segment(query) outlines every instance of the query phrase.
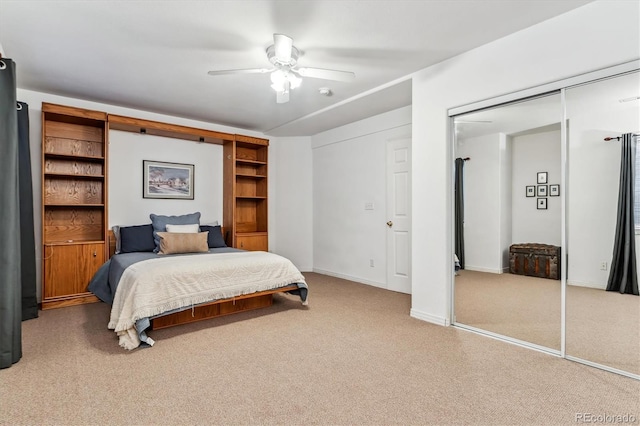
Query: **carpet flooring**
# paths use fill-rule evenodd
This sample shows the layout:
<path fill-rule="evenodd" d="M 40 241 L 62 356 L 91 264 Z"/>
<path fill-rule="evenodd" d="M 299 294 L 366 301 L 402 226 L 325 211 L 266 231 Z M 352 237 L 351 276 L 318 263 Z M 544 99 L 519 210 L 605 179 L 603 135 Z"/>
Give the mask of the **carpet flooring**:
<path fill-rule="evenodd" d="M 561 317 L 561 294 L 560 281 L 510 274 L 496 274 L 465 270 L 455 277 L 455 308 L 456 322 L 560 351 Z M 640 297 L 573 285 L 568 285 L 566 297 L 566 353 L 571 356 L 640 375 Z"/>
<path fill-rule="evenodd" d="M 308 308 L 291 295 L 276 295 L 273 307 L 152 332 L 156 346 L 129 352 L 119 347 L 114 333 L 106 328 L 110 306 L 93 304 L 43 311 L 40 317 L 23 323 L 23 359 L 12 367 L 0 371 L 0 425 L 257 425 L 572 425 L 586 415 L 625 415 L 640 419 L 640 382 L 635 380 L 454 328 L 437 326 L 410 317 L 410 296 L 319 274 L 304 273 L 310 288 Z"/>

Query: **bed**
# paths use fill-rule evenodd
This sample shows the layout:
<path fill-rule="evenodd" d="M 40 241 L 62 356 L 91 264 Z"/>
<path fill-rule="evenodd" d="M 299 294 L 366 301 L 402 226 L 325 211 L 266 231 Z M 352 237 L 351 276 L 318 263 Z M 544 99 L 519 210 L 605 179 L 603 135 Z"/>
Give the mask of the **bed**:
<path fill-rule="evenodd" d="M 115 331 L 123 348 L 131 350 L 141 345 L 151 346 L 156 342 L 147 335 L 147 331 L 260 308 L 271 306 L 273 294 L 283 292 L 298 296 L 303 305 L 307 305 L 308 288 L 303 276 L 290 260 L 273 253 L 258 251 L 246 251 L 223 246 L 196 253 L 177 253 L 161 254 L 150 251 L 126 251 L 115 254 L 99 269 L 89 284 L 89 290 L 104 302 L 112 305 L 108 328 Z M 110 253 L 116 252 L 116 234 L 109 232 Z M 144 227 L 145 239 L 148 231 Z"/>

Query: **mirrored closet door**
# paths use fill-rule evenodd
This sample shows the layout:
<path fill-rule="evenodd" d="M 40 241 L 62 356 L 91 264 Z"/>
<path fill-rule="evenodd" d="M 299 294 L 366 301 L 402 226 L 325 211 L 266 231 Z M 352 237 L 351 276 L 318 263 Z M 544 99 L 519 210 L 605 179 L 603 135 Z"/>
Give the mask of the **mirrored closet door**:
<path fill-rule="evenodd" d="M 636 72 L 566 89 L 566 105 L 568 156 L 567 174 L 569 190 L 567 194 L 567 232 L 568 262 L 566 296 L 566 354 L 568 358 L 576 358 L 640 376 L 640 298 L 637 294 L 637 277 L 632 276 L 630 264 L 634 259 L 639 264 L 640 235 L 632 229 L 626 241 L 617 237 L 618 217 L 624 214 L 627 206 L 619 206 L 620 185 L 627 179 L 621 174 L 623 134 L 631 134 L 631 146 L 635 145 L 640 128 L 640 73 Z M 635 192 L 635 205 L 631 206 L 631 214 L 635 213 L 636 226 L 640 225 L 639 215 L 640 209 L 640 167 L 639 150 L 629 151 L 630 160 L 625 162 L 629 173 L 635 172 L 635 181 L 629 181 L 631 190 Z M 618 277 L 625 271 L 628 285 L 620 293 L 618 280 L 610 280 L 613 268 L 618 268 Z M 625 270 L 624 244 L 635 245 L 635 254 L 630 253 Z M 621 265 L 613 262 L 616 245 L 620 245 Z M 632 294 L 634 282 L 637 295 Z"/>
<path fill-rule="evenodd" d="M 456 186 L 456 253 L 461 267 L 454 279 L 454 324 L 501 336 L 559 353 L 561 346 L 561 231 L 562 225 L 561 186 L 561 126 L 562 114 L 560 92 L 550 94 L 453 117 L 455 129 Z"/>

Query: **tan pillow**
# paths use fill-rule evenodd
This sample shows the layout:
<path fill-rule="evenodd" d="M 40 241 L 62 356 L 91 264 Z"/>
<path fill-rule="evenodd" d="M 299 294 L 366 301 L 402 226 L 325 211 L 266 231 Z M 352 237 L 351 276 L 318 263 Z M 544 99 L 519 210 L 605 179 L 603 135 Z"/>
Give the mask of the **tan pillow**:
<path fill-rule="evenodd" d="M 158 254 L 174 254 L 185 253 L 208 252 L 208 232 L 192 233 L 181 233 L 157 232 L 157 234 L 160 239 L 160 249 Z"/>

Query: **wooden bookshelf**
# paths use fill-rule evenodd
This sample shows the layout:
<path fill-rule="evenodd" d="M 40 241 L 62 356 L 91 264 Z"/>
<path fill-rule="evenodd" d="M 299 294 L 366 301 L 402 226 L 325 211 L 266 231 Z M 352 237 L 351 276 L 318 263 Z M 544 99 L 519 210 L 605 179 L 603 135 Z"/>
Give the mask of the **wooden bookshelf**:
<path fill-rule="evenodd" d="M 224 206 L 225 228 L 230 231 L 230 244 L 234 247 L 249 250 L 268 251 L 268 141 L 264 139 L 240 137 L 236 136 L 235 140 L 224 145 L 224 171 L 225 189 Z"/>
<path fill-rule="evenodd" d="M 42 308 L 46 309 L 98 301 L 87 289 L 88 283 L 97 270 L 106 261 L 107 201 L 107 113 L 46 103 L 42 104 L 42 192 L 43 280 Z"/>

